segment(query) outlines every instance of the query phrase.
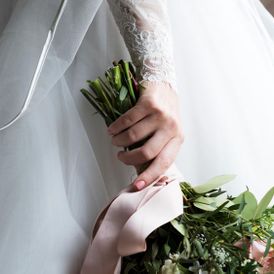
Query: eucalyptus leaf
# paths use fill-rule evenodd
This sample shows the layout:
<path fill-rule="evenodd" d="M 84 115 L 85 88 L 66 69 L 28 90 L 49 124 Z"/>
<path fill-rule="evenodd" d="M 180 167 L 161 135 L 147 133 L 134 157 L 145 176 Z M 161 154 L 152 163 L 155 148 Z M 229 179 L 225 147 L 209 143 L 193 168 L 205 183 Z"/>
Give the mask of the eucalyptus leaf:
<path fill-rule="evenodd" d="M 191 245 L 189 241 L 188 237 L 184 237 L 183 242 L 185 248 L 184 253 L 185 251 L 184 255 L 185 253 L 186 258 L 190 258 L 189 257 L 191 253 Z"/>
<path fill-rule="evenodd" d="M 256 210 L 254 215 L 254 219 L 256 219 L 260 218 L 265 210 L 268 206 L 272 200 L 274 195 L 274 187 L 272 187 L 264 196 L 262 199 L 259 203 Z"/>
<path fill-rule="evenodd" d="M 257 206 L 257 201 L 254 195 L 248 190 L 241 194 L 233 200 L 234 204 L 241 204 L 241 203 L 244 198 L 245 204 L 240 214 L 245 220 L 249 220 L 253 219 L 254 215 L 254 212 L 256 212 Z"/>
<path fill-rule="evenodd" d="M 227 196 L 225 192 L 222 192 L 222 194 L 218 196 L 217 196 L 213 199 L 215 199 L 216 208 L 217 207 L 226 202 L 227 200 L 228 202 L 227 204 L 226 207 L 230 207 L 234 205 L 234 203 L 232 201 L 228 200 Z"/>
<path fill-rule="evenodd" d="M 185 226 L 181 223 L 180 223 L 175 219 L 171 221 L 172 226 L 181 234 L 184 236 L 186 235 L 186 233 Z"/>
<path fill-rule="evenodd" d="M 265 258 L 268 254 L 270 250 L 271 246 L 271 238 L 268 238 L 266 245 L 266 247 L 264 252 L 264 256 Z"/>
<path fill-rule="evenodd" d="M 200 241 L 196 239 L 193 241 L 193 243 L 194 245 L 198 254 L 202 259 L 204 255 L 204 250 L 202 246 Z"/>
<path fill-rule="evenodd" d="M 195 207 L 199 208 L 206 211 L 213 211 L 217 208 L 213 198 L 208 197 L 204 197 L 202 196 L 195 200 L 195 202 L 193 203 Z"/>
<path fill-rule="evenodd" d="M 219 175 L 221 176 L 217 176 L 211 179 L 207 182 L 205 184 L 194 186 L 193 189 L 198 193 L 204 193 L 210 191 L 210 190 L 218 188 L 231 181 L 237 176 L 233 175 Z"/>

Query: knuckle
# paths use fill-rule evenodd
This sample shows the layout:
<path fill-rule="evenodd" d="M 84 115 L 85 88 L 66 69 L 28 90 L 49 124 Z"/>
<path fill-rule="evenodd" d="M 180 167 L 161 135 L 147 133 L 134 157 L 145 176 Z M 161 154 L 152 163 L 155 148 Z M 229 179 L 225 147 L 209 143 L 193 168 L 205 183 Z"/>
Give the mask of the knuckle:
<path fill-rule="evenodd" d="M 132 122 L 131 118 L 127 115 L 126 116 L 122 116 L 120 121 L 122 126 L 126 127 L 130 126 Z"/>
<path fill-rule="evenodd" d="M 148 148 L 146 147 L 144 147 L 140 149 L 140 153 L 143 160 L 146 162 L 152 159 L 153 159 L 153 155 L 152 151 Z"/>
<path fill-rule="evenodd" d="M 178 124 L 175 118 L 173 117 L 169 117 L 168 122 L 169 128 L 175 130 L 173 129 L 177 129 L 178 128 Z"/>
<path fill-rule="evenodd" d="M 126 157 L 121 157 L 118 159 L 126 165 L 131 165 L 131 164 L 128 158 Z"/>
<path fill-rule="evenodd" d="M 135 143 L 133 142 L 137 141 L 138 137 L 138 135 L 136 131 L 137 130 L 131 129 L 130 128 L 127 132 L 127 138 L 129 141 Z"/>
<path fill-rule="evenodd" d="M 155 109 L 154 111 L 157 115 L 158 119 L 162 121 L 168 121 L 169 117 L 167 113 L 162 109 L 160 108 Z"/>
<path fill-rule="evenodd" d="M 145 107 L 152 111 L 156 111 L 157 112 L 160 108 L 158 104 L 157 105 L 157 101 L 152 98 L 148 99 L 147 99 Z"/>

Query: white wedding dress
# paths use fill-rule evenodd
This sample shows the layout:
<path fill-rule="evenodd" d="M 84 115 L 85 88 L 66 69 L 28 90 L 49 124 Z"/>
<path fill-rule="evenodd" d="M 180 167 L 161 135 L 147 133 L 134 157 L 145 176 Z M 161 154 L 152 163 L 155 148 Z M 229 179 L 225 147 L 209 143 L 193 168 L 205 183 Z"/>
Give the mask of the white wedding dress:
<path fill-rule="evenodd" d="M 94 111 L 78 91 L 86 85 L 84 80 L 97 78 L 115 60 L 130 57 L 107 4 L 99 0 L 69 1 L 61 20 L 28 110 L 23 117 L 7 129 L 0 132 L 0 272 L 4 274 L 74 274 L 79 272 L 88 244 L 92 225 L 97 214 L 110 198 L 131 181 L 134 171 L 115 160 L 116 150 L 112 147 L 101 117 L 93 115 Z M 177 165 L 188 181 L 198 184 L 215 175 L 231 173 L 239 176 L 228 188 L 233 194 L 245 189 L 246 184 L 260 198 L 274 183 L 274 122 L 274 20 L 258 0 L 168 0 L 168 11 L 165 0 L 108 0 L 113 13 L 142 79 L 153 81 L 166 81 L 176 87 L 172 53 L 174 49 L 174 61 L 177 77 L 177 88 L 182 108 L 182 121 L 186 139 L 177 161 Z M 0 0 L 0 127 L 12 119 L 20 110 L 28 91 L 30 82 L 49 29 L 60 3 L 55 0 Z M 173 40 L 171 44 L 167 12 L 169 11 Z"/>

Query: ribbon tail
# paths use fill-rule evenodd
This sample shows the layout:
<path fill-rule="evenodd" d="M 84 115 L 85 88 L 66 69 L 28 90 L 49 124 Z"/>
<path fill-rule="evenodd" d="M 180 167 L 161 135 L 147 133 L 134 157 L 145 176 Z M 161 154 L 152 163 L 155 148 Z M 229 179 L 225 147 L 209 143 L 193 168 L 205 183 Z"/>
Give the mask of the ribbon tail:
<path fill-rule="evenodd" d="M 122 256 L 127 256 L 141 252 L 146 251 L 146 239 L 154 230 L 171 221 L 183 213 L 183 200 L 181 191 L 180 186 L 178 181 L 173 181 L 166 186 L 162 187 L 162 189 L 153 196 L 146 204 L 132 215 L 128 220 L 121 231 L 118 243 L 118 253 Z"/>

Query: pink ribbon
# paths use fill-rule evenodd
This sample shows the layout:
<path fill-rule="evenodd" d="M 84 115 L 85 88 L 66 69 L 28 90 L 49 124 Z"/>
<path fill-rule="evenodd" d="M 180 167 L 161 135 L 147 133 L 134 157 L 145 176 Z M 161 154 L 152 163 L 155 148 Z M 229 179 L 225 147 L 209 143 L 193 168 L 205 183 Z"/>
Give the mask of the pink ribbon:
<path fill-rule="evenodd" d="M 89 245 L 86 257 L 82 267 L 81 274 L 107 274 L 120 273 L 121 257 L 126 256 L 145 251 L 146 249 L 146 239 L 149 234 L 159 227 L 177 217 L 183 213 L 183 200 L 179 182 L 179 173 L 175 167 L 172 167 L 173 175 L 167 177 L 166 184 L 156 185 L 164 176 L 159 179 L 150 186 L 138 192 L 131 192 L 131 188 L 129 187 L 122 191 L 120 195 L 106 208 L 106 213 L 94 238 Z"/>

